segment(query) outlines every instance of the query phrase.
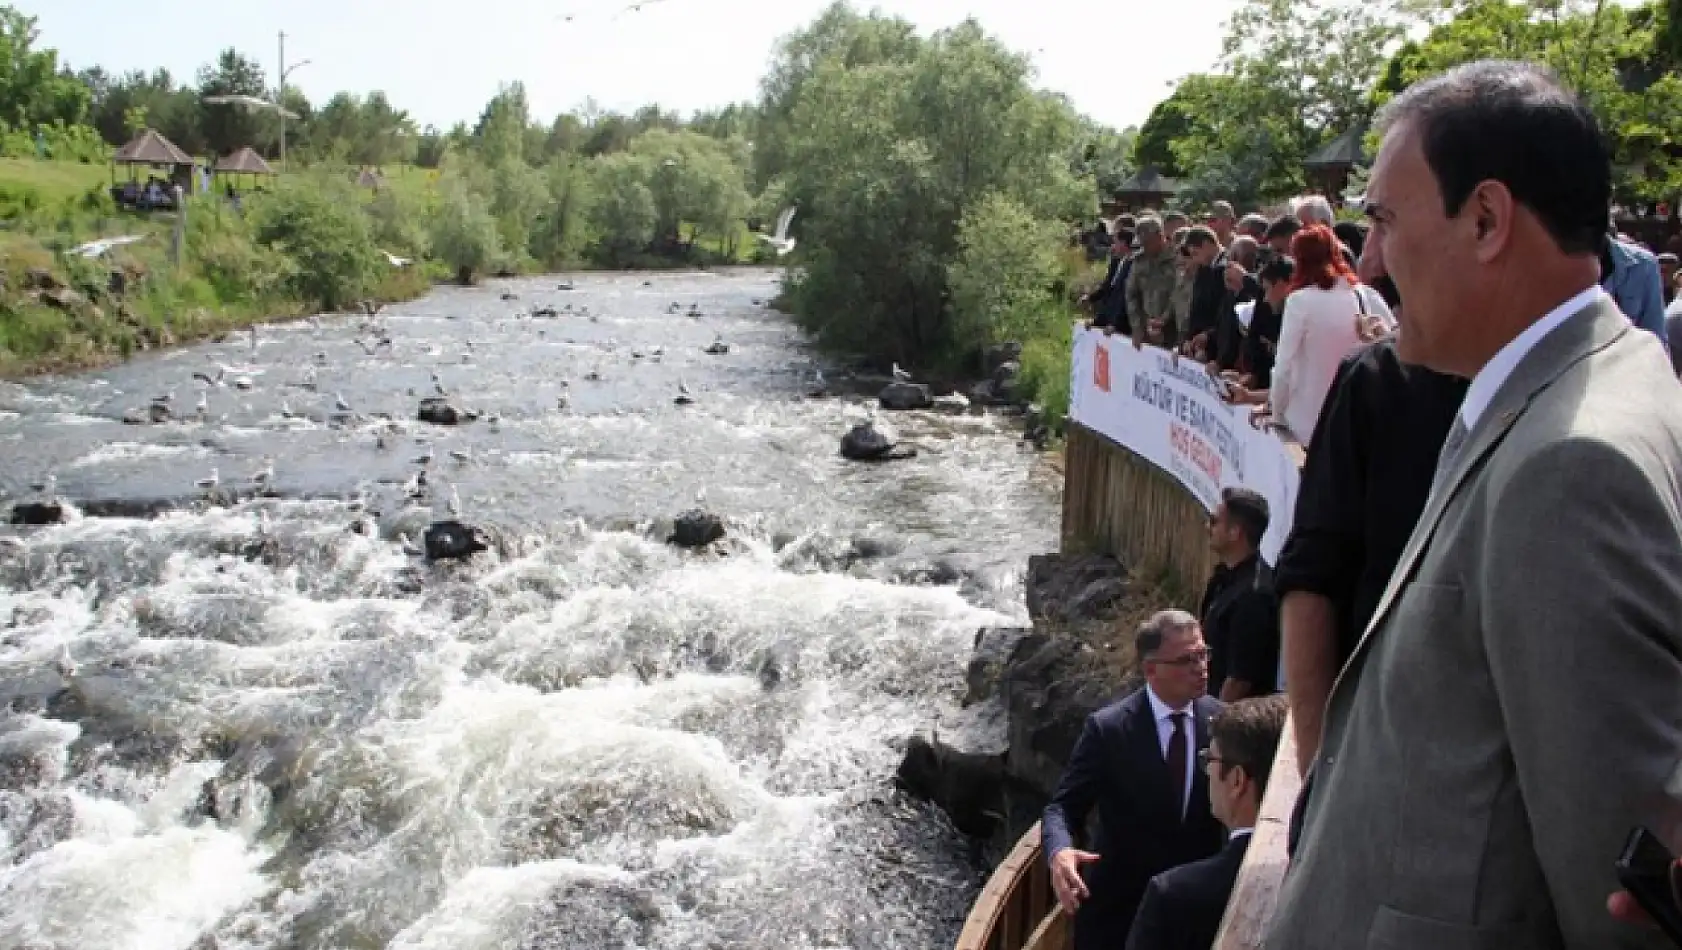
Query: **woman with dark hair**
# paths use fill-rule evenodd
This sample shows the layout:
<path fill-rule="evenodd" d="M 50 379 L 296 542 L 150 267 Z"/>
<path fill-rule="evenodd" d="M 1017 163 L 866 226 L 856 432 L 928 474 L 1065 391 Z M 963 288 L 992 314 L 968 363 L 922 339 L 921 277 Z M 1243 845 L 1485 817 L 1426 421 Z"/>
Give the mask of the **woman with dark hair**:
<path fill-rule="evenodd" d="M 1302 229 L 1292 238 L 1291 255 L 1296 264 L 1290 292 L 1285 301 L 1269 399 L 1271 414 L 1306 446 L 1342 359 L 1362 344 L 1372 317 L 1393 326 L 1393 316 L 1387 304 L 1373 288 L 1361 284 L 1342 255 L 1339 242 L 1330 227 L 1316 225 Z"/>

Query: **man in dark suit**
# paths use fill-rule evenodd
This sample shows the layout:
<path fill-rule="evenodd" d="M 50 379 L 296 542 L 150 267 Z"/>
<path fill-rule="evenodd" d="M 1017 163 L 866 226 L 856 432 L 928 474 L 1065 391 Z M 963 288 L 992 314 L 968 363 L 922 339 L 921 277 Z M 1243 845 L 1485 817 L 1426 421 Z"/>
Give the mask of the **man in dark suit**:
<path fill-rule="evenodd" d="M 1093 307 L 1094 315 L 1091 325 L 1098 328 L 1118 331 L 1126 335 L 1131 333 L 1126 304 L 1126 284 L 1131 270 L 1132 232 L 1123 230 L 1119 227 L 1113 238 L 1110 263 L 1104 279 L 1082 299 Z"/>
<path fill-rule="evenodd" d="M 1163 610 L 1146 621 L 1135 635 L 1135 645 L 1147 686 L 1089 716 L 1042 822 L 1042 838 L 1058 900 L 1075 921 L 1075 950 L 1099 950 L 1123 947 L 1136 908 L 1150 877 L 1166 869 L 1210 856 L 1220 848 L 1224 832 L 1209 810 L 1207 776 L 1195 766 L 1198 752 L 1209 745 L 1208 720 L 1222 705 L 1206 695 L 1209 652 L 1196 619 L 1184 610 Z M 1096 804 L 1101 826 L 1091 851 L 1076 848 L 1073 841 Z"/>
<path fill-rule="evenodd" d="M 1286 719 L 1288 704 L 1283 696 L 1244 699 L 1226 706 L 1210 720 L 1210 745 L 1200 758 L 1206 770 L 1212 814 L 1228 829 L 1228 842 L 1217 855 L 1163 872 L 1150 880 L 1127 941 L 1126 950 L 1211 950 L 1254 829 Z"/>

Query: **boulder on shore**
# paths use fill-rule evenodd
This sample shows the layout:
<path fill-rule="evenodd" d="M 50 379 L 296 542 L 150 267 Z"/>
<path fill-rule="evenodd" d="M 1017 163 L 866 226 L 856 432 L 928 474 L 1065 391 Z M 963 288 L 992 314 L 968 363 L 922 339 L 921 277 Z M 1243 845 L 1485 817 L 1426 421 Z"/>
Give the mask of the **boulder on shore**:
<path fill-rule="evenodd" d="M 933 405 L 933 397 L 929 386 L 925 384 L 896 381 L 883 388 L 878 397 L 880 406 L 885 409 L 902 411 L 928 409 Z"/>
<path fill-rule="evenodd" d="M 726 533 L 723 520 L 717 515 L 698 508 L 684 512 L 676 517 L 668 543 L 680 547 L 692 549 L 704 547 L 722 538 Z"/>
<path fill-rule="evenodd" d="M 1027 597 L 1036 628 L 983 628 L 977 633 L 967 673 L 962 713 L 948 715 L 910 741 L 897 776 L 903 788 L 942 807 L 960 830 L 981 839 L 985 851 L 995 859 L 1001 858 L 1039 817 L 1054 790 L 1089 714 L 1137 687 L 1138 677 L 1128 649 L 1104 641 L 1126 640 L 1131 631 L 1113 631 L 1113 614 L 1127 588 L 1125 572 L 1116 558 L 1096 555 L 1044 555 L 1030 558 Z"/>
<path fill-rule="evenodd" d="M 462 559 L 489 548 L 485 534 L 479 529 L 454 519 L 432 523 L 426 530 L 423 537 L 425 555 L 428 561 Z"/>

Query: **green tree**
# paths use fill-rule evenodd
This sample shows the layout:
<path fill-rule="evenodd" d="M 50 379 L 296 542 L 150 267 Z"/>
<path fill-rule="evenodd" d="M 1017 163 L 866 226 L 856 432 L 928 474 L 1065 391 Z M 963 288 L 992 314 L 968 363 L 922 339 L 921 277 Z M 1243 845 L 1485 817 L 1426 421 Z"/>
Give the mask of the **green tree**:
<path fill-rule="evenodd" d="M 253 205 L 253 234 L 259 242 L 284 254 L 297 266 L 288 283 L 295 298 L 315 302 L 325 310 L 339 310 L 369 294 L 386 263 L 379 257 L 359 197 L 348 183 L 335 176 L 313 176 L 286 180 Z"/>
<path fill-rule="evenodd" d="M 27 16 L 8 5 L 0 7 L 0 121 L 11 128 L 33 130 L 38 126 L 55 124 L 74 125 L 84 122 L 92 92 L 84 83 L 60 70 L 55 50 L 34 48 L 39 35 L 35 18 Z"/>
<path fill-rule="evenodd" d="M 522 83 L 515 82 L 502 87 L 483 112 L 473 134 L 488 165 L 499 166 L 507 162 L 524 161 L 525 135 L 531 123 L 526 93 Z"/>
<path fill-rule="evenodd" d="M 431 220 L 430 241 L 434 257 L 447 265 L 462 284 L 472 283 L 478 276 L 493 270 L 505 257 L 496 221 L 483 200 L 458 175 L 447 174 L 440 185 L 437 206 Z"/>
<path fill-rule="evenodd" d="M 658 238 L 676 241 L 682 224 L 688 222 L 708 234 L 726 237 L 747 212 L 750 200 L 745 187 L 746 169 L 739 165 L 724 142 L 696 132 L 655 129 L 639 135 L 629 143 L 629 153 L 645 162 L 645 180 L 656 202 Z"/>
<path fill-rule="evenodd" d="M 270 116 L 237 105 L 201 103 L 200 125 L 206 146 L 217 155 L 227 154 L 242 147 L 255 146 L 271 121 Z M 243 95 L 261 98 L 267 95 L 263 69 L 258 63 L 230 47 L 221 53 L 215 63 L 200 69 L 198 91 L 200 97 L 223 95 Z"/>
<path fill-rule="evenodd" d="M 912 365 L 941 357 L 956 359 L 983 341 L 966 336 L 952 309 L 948 277 L 960 249 L 960 223 L 985 195 L 1009 199 L 1035 221 L 1064 222 L 1086 218 L 1095 211 L 1095 185 L 1069 170 L 1082 130 L 1067 101 L 1032 89 L 1027 59 L 1010 52 L 971 21 L 915 42 L 912 54 L 856 66 L 846 53 L 854 44 L 834 40 L 835 53 L 819 56 L 802 77 L 787 127 L 786 195 L 802 208 L 803 274 L 791 284 L 791 296 L 800 322 L 831 344 Z M 870 35 L 893 35 L 909 24 L 873 18 L 857 22 Z"/>
<path fill-rule="evenodd" d="M 589 219 L 599 238 L 599 250 L 606 264 L 620 264 L 630 261 L 647 246 L 654 236 L 658 220 L 658 209 L 654 195 L 647 182 L 648 170 L 645 160 L 622 152 L 598 157 L 590 161 L 590 189 L 592 196 Z"/>
<path fill-rule="evenodd" d="M 956 338 L 986 345 L 1047 335 L 1050 322 L 1064 318 L 1056 306 L 1056 293 L 1064 275 L 1061 252 L 1066 242 L 1064 229 L 1057 222 L 1039 218 L 1018 201 L 1001 193 L 983 195 L 967 209 L 958 229 L 958 251 L 947 266 Z"/>

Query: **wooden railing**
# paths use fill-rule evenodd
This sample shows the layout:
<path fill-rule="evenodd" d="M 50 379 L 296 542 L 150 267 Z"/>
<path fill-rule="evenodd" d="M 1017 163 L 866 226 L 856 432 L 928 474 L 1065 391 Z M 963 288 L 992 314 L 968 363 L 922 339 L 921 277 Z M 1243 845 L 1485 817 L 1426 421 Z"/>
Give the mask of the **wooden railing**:
<path fill-rule="evenodd" d="M 975 902 L 957 941 L 956 950 L 1066 950 L 1070 946 L 1068 922 L 1056 902 L 1051 886 L 1049 872 L 1041 850 L 1040 826 L 1037 822 L 1019 840 L 1009 855 L 994 871 Z"/>

